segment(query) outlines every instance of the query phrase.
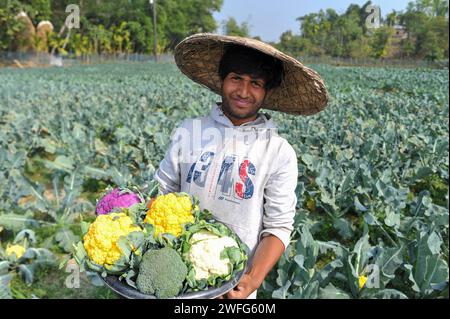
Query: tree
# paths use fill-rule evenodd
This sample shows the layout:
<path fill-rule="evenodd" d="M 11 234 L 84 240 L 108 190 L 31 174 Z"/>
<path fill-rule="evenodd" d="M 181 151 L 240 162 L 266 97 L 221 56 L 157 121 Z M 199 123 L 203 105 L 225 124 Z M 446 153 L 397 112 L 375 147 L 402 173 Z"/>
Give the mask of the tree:
<path fill-rule="evenodd" d="M 249 27 L 248 22 L 243 22 L 240 26 L 237 22 L 234 17 L 232 17 L 228 18 L 224 23 L 224 32 L 226 35 L 233 36 L 249 37 Z"/>
<path fill-rule="evenodd" d="M 382 58 L 386 57 L 388 53 L 392 35 L 393 33 L 393 29 L 387 26 L 383 26 L 383 27 L 376 29 L 371 37 L 370 42 L 371 49 L 373 57 L 378 58 Z"/>
<path fill-rule="evenodd" d="M 0 50 L 11 50 L 14 42 L 15 36 L 23 27 L 22 23 L 15 18 L 18 12 L 17 8 L 21 5 L 18 1 L 14 1 L 0 0 Z"/>
<path fill-rule="evenodd" d="M 304 53 L 319 55 L 323 54 L 344 57 L 361 57 L 368 55 L 379 58 L 388 56 L 392 52 L 404 56 L 432 59 L 448 58 L 448 0 L 418 0 L 409 3 L 405 13 L 393 11 L 386 16 L 385 25 L 377 30 L 369 29 L 366 25 L 367 14 L 366 7 L 372 4 L 369 0 L 362 6 L 351 4 L 343 14 L 339 15 L 333 9 L 321 10 L 317 13 L 312 13 L 299 17 L 301 35 L 298 41 L 292 34 L 284 33 L 280 39 L 280 46 L 290 50 L 294 48 L 299 49 Z M 406 27 L 408 39 L 393 39 L 395 33 L 393 27 L 398 24 Z M 291 42 L 297 41 L 296 46 Z"/>
<path fill-rule="evenodd" d="M 410 2 L 405 13 L 400 16 L 400 22 L 405 25 L 408 33 L 408 39 L 403 46 L 409 56 L 411 53 L 417 58 L 433 60 L 448 58 L 448 2 L 443 0 L 418 0 L 415 2 Z"/>
<path fill-rule="evenodd" d="M 152 11 L 148 0 L 96 0 L 94 1 L 83 1 L 80 7 L 81 13 L 81 28 L 73 31 L 88 37 L 92 47 L 99 52 L 114 50 L 123 50 L 137 52 L 153 53 L 153 22 L 151 16 Z M 213 16 L 214 11 L 219 11 L 224 0 L 157 0 L 157 19 L 158 53 L 172 50 L 184 38 L 194 33 L 201 32 L 213 32 L 218 28 Z M 52 17 L 56 30 L 62 27 L 66 17 L 65 9 L 70 0 L 53 0 Z M 126 48 L 122 41 L 127 41 Z M 96 35 L 95 30 L 101 33 Z M 123 21 L 127 23 L 122 25 Z"/>
<path fill-rule="evenodd" d="M 372 48 L 370 45 L 370 40 L 367 36 L 363 36 L 353 41 L 349 44 L 349 56 L 353 58 L 364 58 L 372 55 L 373 53 Z"/>
<path fill-rule="evenodd" d="M 395 10 L 392 11 L 392 12 L 387 15 L 386 20 L 387 25 L 393 27 L 393 26 L 398 24 L 398 12 Z"/>

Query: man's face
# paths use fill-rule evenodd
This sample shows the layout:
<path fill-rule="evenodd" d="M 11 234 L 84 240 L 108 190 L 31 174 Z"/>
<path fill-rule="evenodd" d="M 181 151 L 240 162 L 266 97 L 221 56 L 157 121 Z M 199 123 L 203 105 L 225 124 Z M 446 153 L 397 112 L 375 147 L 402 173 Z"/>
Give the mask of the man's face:
<path fill-rule="evenodd" d="M 265 80 L 261 78 L 255 78 L 245 74 L 239 74 L 232 72 L 226 76 L 223 82 L 222 91 L 222 109 L 225 114 L 232 122 L 236 126 L 255 120 L 266 96 Z"/>

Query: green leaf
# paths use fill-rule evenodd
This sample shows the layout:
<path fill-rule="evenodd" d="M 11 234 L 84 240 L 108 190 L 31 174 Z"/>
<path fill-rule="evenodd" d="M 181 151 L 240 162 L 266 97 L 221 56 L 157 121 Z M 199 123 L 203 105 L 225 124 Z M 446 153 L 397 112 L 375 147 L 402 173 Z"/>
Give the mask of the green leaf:
<path fill-rule="evenodd" d="M 7 274 L 10 266 L 10 262 L 5 260 L 4 261 L 0 261 L 0 275 L 2 275 Z"/>
<path fill-rule="evenodd" d="M 242 258 L 241 251 L 238 247 L 225 247 L 222 251 L 220 255 L 221 260 L 222 259 L 227 258 L 230 260 L 231 264 L 236 264 L 240 262 Z"/>
<path fill-rule="evenodd" d="M 369 243 L 369 234 L 366 232 L 358 241 L 355 245 L 353 251 L 354 254 L 356 254 L 356 258 L 355 269 L 357 276 L 361 275 L 364 268 L 367 263 L 369 256 L 368 254 L 371 248 L 370 244 Z"/>
<path fill-rule="evenodd" d="M 129 258 L 130 255 L 131 257 L 132 249 L 129 239 L 128 240 L 127 236 L 121 236 L 116 243 L 116 244 L 122 253 L 122 254 L 128 258 Z"/>
<path fill-rule="evenodd" d="M 384 248 L 382 252 L 379 257 L 374 261 L 378 265 L 381 277 L 381 282 L 382 280 L 385 287 L 391 279 L 395 279 L 395 273 L 399 267 L 403 264 L 403 257 L 404 247 L 402 246 L 398 248 Z"/>
<path fill-rule="evenodd" d="M 125 280 L 128 285 L 136 289 L 138 289 L 136 283 L 134 279 L 137 278 L 138 273 L 136 272 L 132 269 L 130 269 L 125 275 Z"/>
<path fill-rule="evenodd" d="M 69 157 L 62 155 L 60 155 L 56 157 L 54 161 L 51 161 L 45 160 L 45 166 L 49 169 L 54 170 L 58 170 L 70 173 L 73 171 L 74 167 L 74 160 Z"/>
<path fill-rule="evenodd" d="M 409 273 L 409 279 L 413 284 L 412 288 L 422 296 L 427 296 L 434 292 L 435 288 L 445 287 L 448 280 L 448 266 L 445 260 L 438 254 L 433 254 L 429 247 L 428 242 L 430 235 L 424 232 L 419 234 L 415 250 L 415 256 L 413 264 L 405 265 L 405 269 L 407 269 Z"/>
<path fill-rule="evenodd" d="M 353 232 L 350 225 L 349 221 L 343 218 L 338 218 L 333 220 L 333 226 L 337 229 L 340 236 L 342 236 L 343 239 L 348 239 L 352 237 L 353 236 Z"/>
<path fill-rule="evenodd" d="M 89 166 L 85 166 L 83 170 L 84 171 L 84 175 L 89 176 L 89 177 L 101 180 L 102 179 L 107 179 L 109 176 L 108 172 L 102 169 Z"/>
<path fill-rule="evenodd" d="M 58 230 L 55 235 L 55 239 L 60 247 L 63 248 L 65 252 L 71 253 L 72 251 L 73 246 L 80 238 L 73 233 L 70 229 L 64 228 L 59 230 Z"/>
<path fill-rule="evenodd" d="M 98 273 L 90 271 L 86 271 L 86 274 L 88 278 L 92 285 L 93 285 L 97 287 L 102 287 L 105 285 L 104 281 L 103 281 Z"/>
<path fill-rule="evenodd" d="M 367 210 L 367 208 L 363 206 L 360 202 L 358 197 L 356 195 L 354 198 L 354 205 L 357 211 L 366 212 Z"/>
<path fill-rule="evenodd" d="M 19 274 L 20 274 L 25 283 L 29 286 L 32 284 L 33 280 L 33 270 L 30 265 L 20 264 L 18 267 Z"/>
<path fill-rule="evenodd" d="M 291 285 L 291 283 L 290 281 L 286 281 L 286 283 L 281 287 L 272 292 L 272 298 L 277 299 L 286 299 L 288 296 L 288 290 Z"/>
<path fill-rule="evenodd" d="M 83 236 L 87 233 L 91 224 L 91 223 L 83 221 L 81 221 L 80 224 L 81 231 Z"/>
<path fill-rule="evenodd" d="M 85 262 L 88 257 L 87 253 L 82 242 L 79 242 L 75 245 L 74 243 L 73 255 L 75 260 L 80 267 L 80 270 L 83 271 Z"/>
<path fill-rule="evenodd" d="M 384 221 L 387 226 L 392 227 L 398 228 L 400 225 L 400 214 L 394 211 L 388 207 L 386 207 L 386 217 Z"/>
<path fill-rule="evenodd" d="M 320 288 L 319 294 L 319 298 L 322 299 L 350 299 L 350 297 L 347 293 L 340 289 L 335 287 L 335 286 L 330 283 L 324 288 Z"/>
<path fill-rule="evenodd" d="M 303 290 L 301 296 L 302 299 L 317 299 L 319 295 L 319 282 L 317 281 L 313 281 L 309 283 L 308 284 L 308 285 L 301 290 Z M 296 298 L 295 294 L 293 297 L 290 296 L 289 298 Z"/>
<path fill-rule="evenodd" d="M 88 258 L 87 257 L 84 261 L 88 268 L 93 271 L 98 273 L 102 273 L 106 271 L 105 270 L 102 266 L 98 265 L 92 261 Z M 83 263 L 83 267 L 84 269 L 84 265 Z M 81 272 L 81 268 L 80 266 L 80 270 Z"/>
<path fill-rule="evenodd" d="M 7 229 L 14 231 L 20 231 L 25 228 L 34 227 L 32 226 L 36 226 L 39 224 L 32 218 L 34 213 L 28 212 L 26 214 L 22 215 L 12 213 L 4 214 L 0 213 L 0 224 Z"/>
<path fill-rule="evenodd" d="M 368 212 L 364 213 L 364 220 L 367 224 L 371 226 L 378 225 L 379 223 L 376 217 L 372 214 Z"/>
<path fill-rule="evenodd" d="M 434 231 L 429 235 L 429 236 L 427 240 L 427 244 L 432 254 L 440 254 L 441 250 L 441 246 L 443 243 L 443 242 L 440 236 Z"/>
<path fill-rule="evenodd" d="M 334 260 L 329 263 L 322 268 L 319 272 L 317 272 L 313 279 L 317 278 L 319 280 L 320 284 L 322 287 L 328 285 L 337 269 L 343 267 L 343 265 L 342 261 L 338 259 L 339 260 Z"/>
<path fill-rule="evenodd" d="M 11 290 L 10 292 L 9 284 L 13 277 L 11 274 L 6 274 L 8 275 L 0 275 L 0 300 L 3 299 L 12 299 Z"/>
<path fill-rule="evenodd" d="M 440 256 L 436 255 L 426 256 L 426 271 L 423 277 L 422 283 L 420 284 L 421 288 L 421 292 L 427 294 L 431 294 L 434 288 L 447 287 L 448 285 L 449 269 L 447 264 Z"/>
<path fill-rule="evenodd" d="M 22 241 L 26 238 L 30 240 L 30 244 L 34 244 L 36 241 L 35 231 L 28 229 L 23 229 L 17 234 L 14 240 L 14 244 L 16 244 Z"/>
<path fill-rule="evenodd" d="M 384 289 L 384 290 L 377 292 L 374 295 L 375 298 L 388 299 L 408 299 L 408 297 L 403 293 L 397 290 L 393 289 Z"/>
<path fill-rule="evenodd" d="M 281 287 L 285 285 L 288 280 L 288 276 L 287 272 L 282 269 L 279 269 L 277 270 L 278 276 L 276 280 L 276 283 Z"/>
<path fill-rule="evenodd" d="M 417 171 L 415 175 L 412 180 L 414 183 L 414 181 L 422 179 L 428 176 L 433 173 L 433 169 L 430 167 L 420 167 Z"/>

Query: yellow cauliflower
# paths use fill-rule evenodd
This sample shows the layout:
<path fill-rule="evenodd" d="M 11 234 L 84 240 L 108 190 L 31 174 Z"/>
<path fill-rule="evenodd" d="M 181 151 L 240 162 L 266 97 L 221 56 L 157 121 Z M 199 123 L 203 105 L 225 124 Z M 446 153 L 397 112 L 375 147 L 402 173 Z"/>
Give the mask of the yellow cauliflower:
<path fill-rule="evenodd" d="M 84 247 L 90 259 L 98 265 L 107 266 L 112 265 L 122 257 L 122 253 L 120 249 L 117 245 L 117 242 L 121 236 L 127 236 L 129 233 L 137 231 L 142 231 L 140 227 L 134 226 L 131 218 L 124 213 L 112 213 L 107 215 L 99 215 L 96 219 L 90 226 L 88 231 L 84 237 Z"/>
<path fill-rule="evenodd" d="M 362 275 L 360 276 L 359 277 L 359 289 L 362 289 L 365 285 L 368 279 L 369 278 L 363 275 Z"/>
<path fill-rule="evenodd" d="M 24 247 L 20 245 L 8 245 L 6 249 L 6 254 L 7 256 L 11 256 L 14 252 L 15 254 L 17 259 L 21 258 L 25 252 L 26 251 L 25 247 Z"/>
<path fill-rule="evenodd" d="M 189 223 L 194 221 L 192 202 L 189 196 L 185 195 L 179 196 L 173 193 L 168 193 L 170 194 L 158 196 L 151 204 L 150 208 L 143 222 L 151 224 L 154 226 L 155 236 L 162 233 L 169 233 L 178 237 L 181 233 L 183 229 L 183 224 Z"/>

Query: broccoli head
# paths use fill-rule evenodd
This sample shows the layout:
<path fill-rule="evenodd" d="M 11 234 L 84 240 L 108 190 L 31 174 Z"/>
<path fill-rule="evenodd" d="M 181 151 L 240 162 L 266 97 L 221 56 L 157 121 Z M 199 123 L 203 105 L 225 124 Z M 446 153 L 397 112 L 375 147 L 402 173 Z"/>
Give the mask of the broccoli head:
<path fill-rule="evenodd" d="M 174 249 L 167 247 L 157 250 L 150 250 L 145 253 L 141 262 L 136 283 L 139 290 L 143 293 L 155 295 L 158 298 L 170 298 L 178 295 L 183 286 L 183 282 L 187 275 L 188 270 L 181 257 Z"/>

